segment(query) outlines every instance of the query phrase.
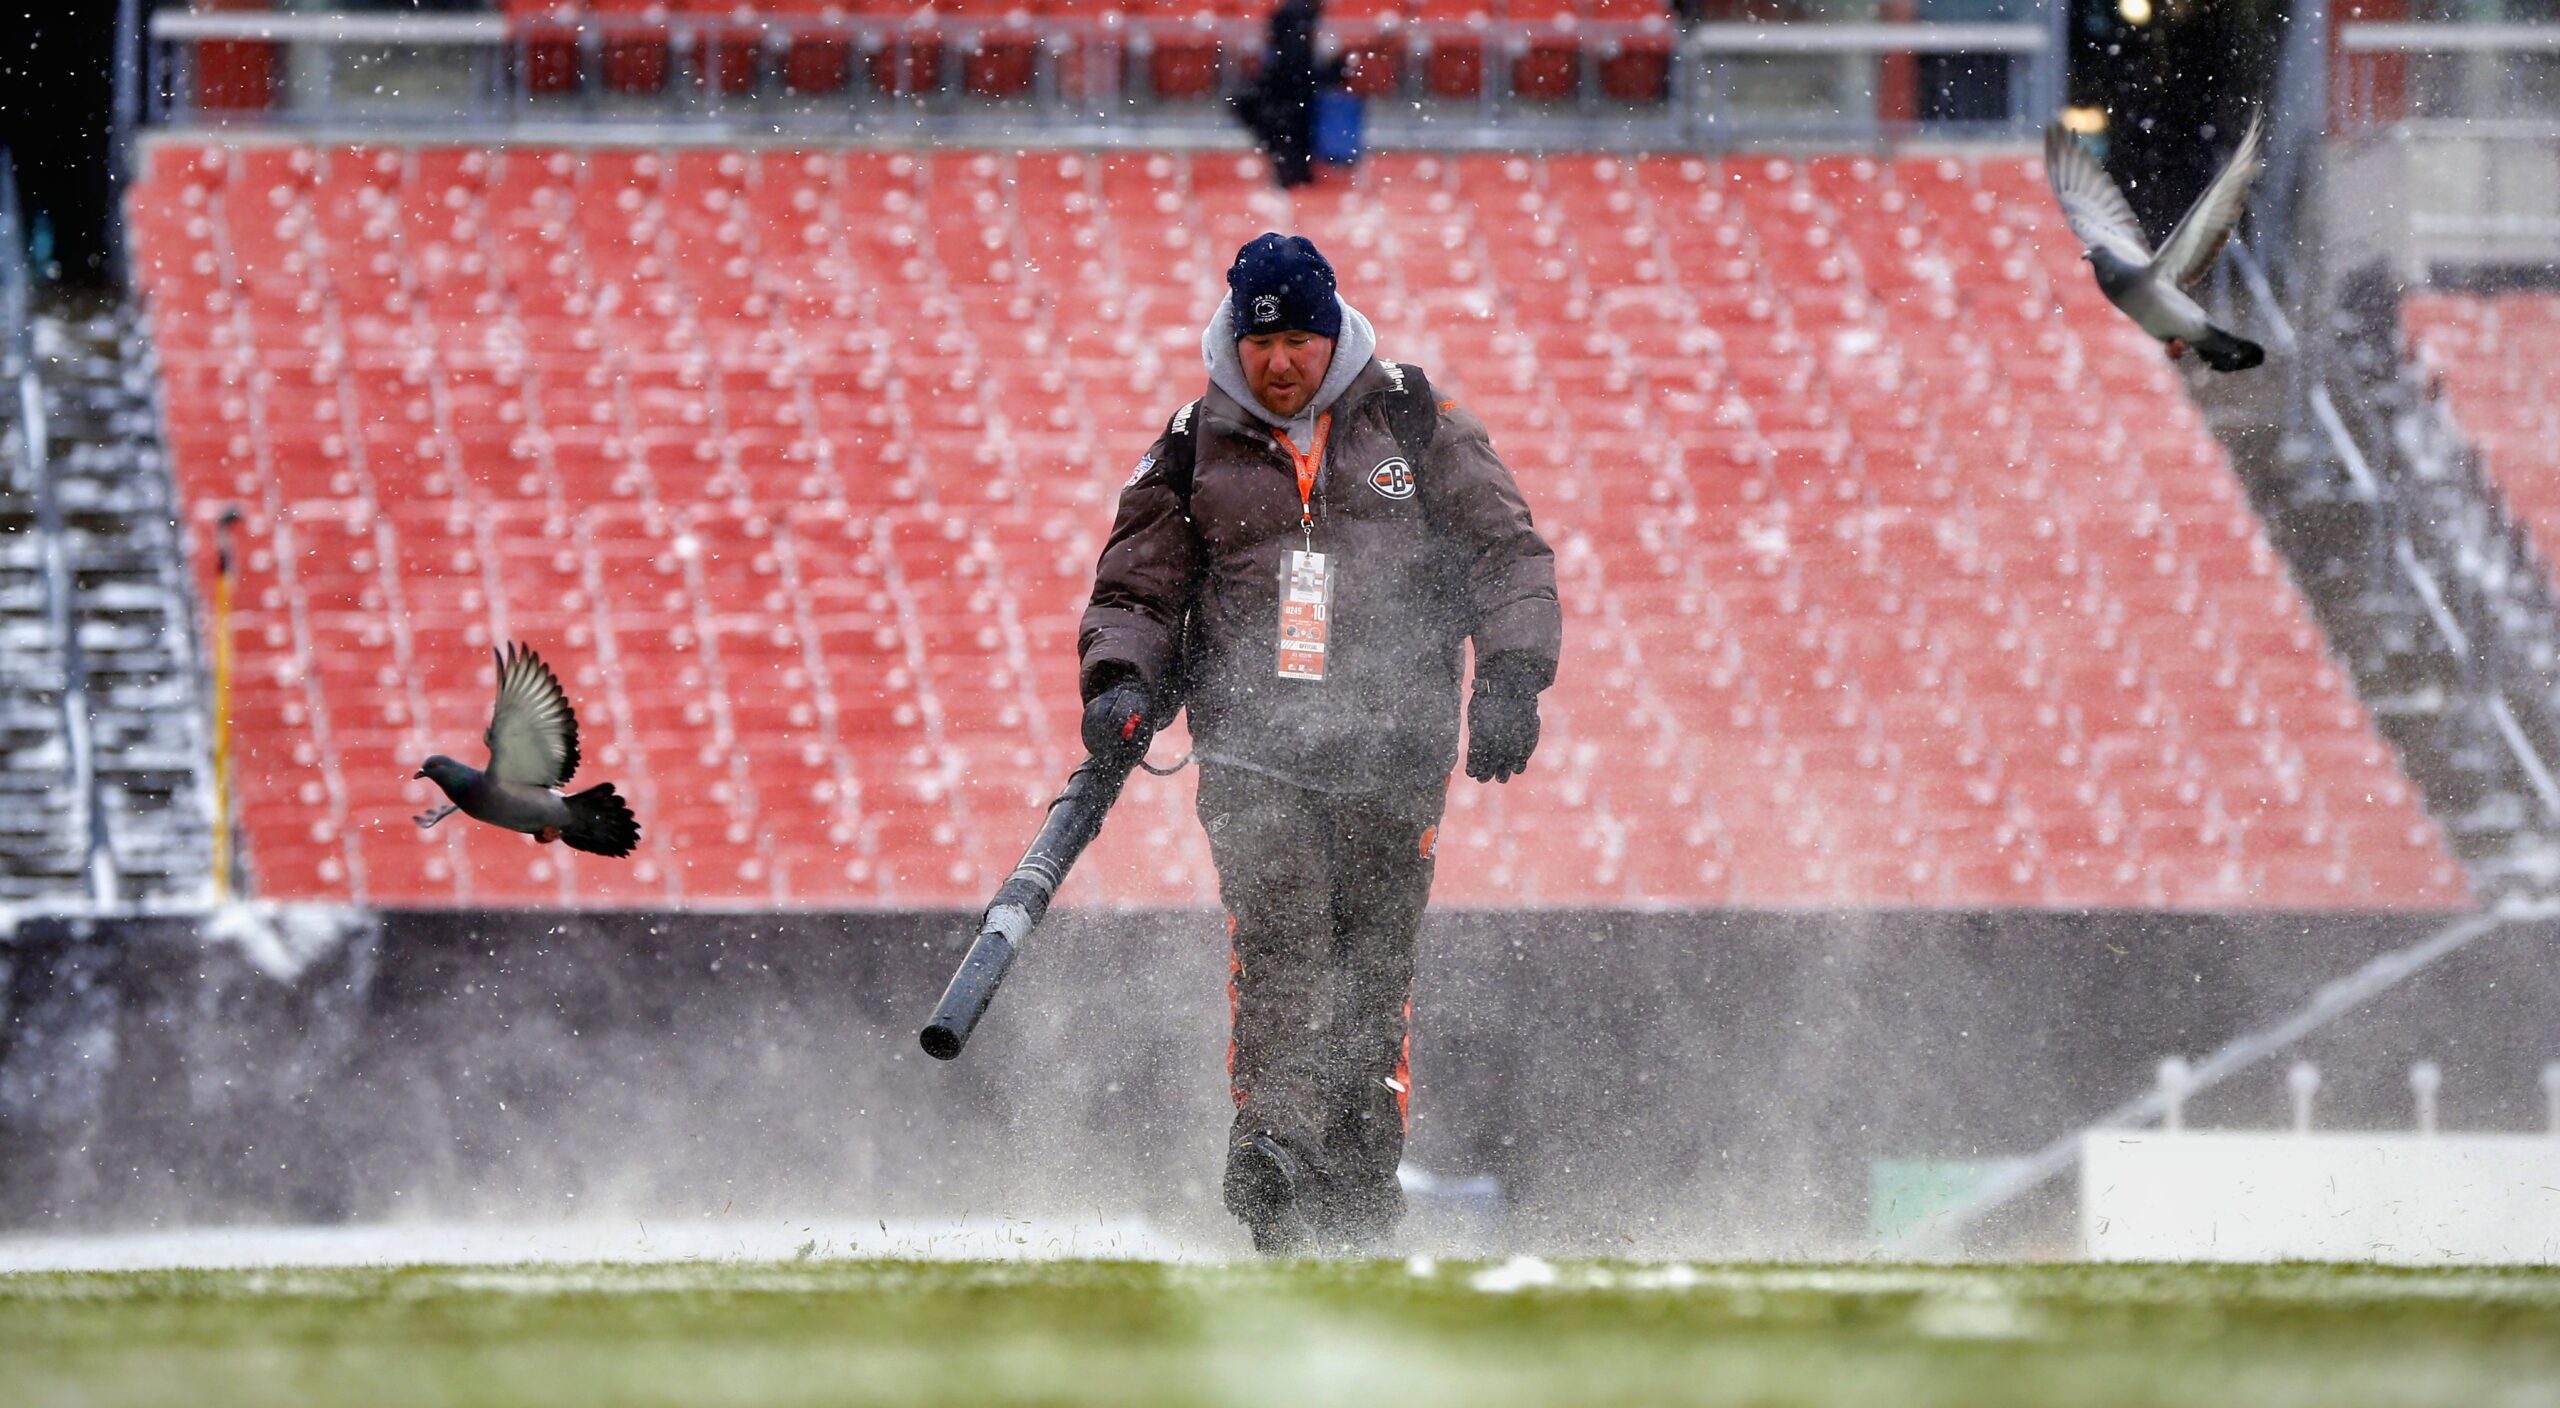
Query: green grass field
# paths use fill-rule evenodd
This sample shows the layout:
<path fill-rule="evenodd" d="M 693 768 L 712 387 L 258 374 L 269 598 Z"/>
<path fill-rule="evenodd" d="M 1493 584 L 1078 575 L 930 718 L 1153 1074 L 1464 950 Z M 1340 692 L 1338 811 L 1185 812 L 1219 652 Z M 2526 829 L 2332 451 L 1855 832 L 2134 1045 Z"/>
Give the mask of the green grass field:
<path fill-rule="evenodd" d="M 1183 1266 L 1095 1262 L 988 1264 L 817 1262 L 0 1275 L 0 1404 L 914 1404 L 1447 1404 L 2181 1405 L 2560 1405 L 2560 1274 L 2530 1271 L 2411 1272 L 2329 1267 L 1657 1267 L 1605 1264 L 1347 1264 Z"/>

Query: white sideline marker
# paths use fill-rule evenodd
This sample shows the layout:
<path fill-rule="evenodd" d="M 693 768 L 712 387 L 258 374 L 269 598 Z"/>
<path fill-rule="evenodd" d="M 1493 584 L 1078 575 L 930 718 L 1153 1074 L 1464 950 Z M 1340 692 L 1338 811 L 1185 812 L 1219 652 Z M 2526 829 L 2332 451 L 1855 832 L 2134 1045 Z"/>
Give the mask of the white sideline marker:
<path fill-rule="evenodd" d="M 2444 1134 L 2425 1132 L 2107 1131 L 2085 1134 L 2080 1155 L 2081 1251 L 2087 1258 L 2111 1261 L 2377 1261 L 2404 1264 L 2560 1264 L 2560 1140 L 2545 1134 Z"/>

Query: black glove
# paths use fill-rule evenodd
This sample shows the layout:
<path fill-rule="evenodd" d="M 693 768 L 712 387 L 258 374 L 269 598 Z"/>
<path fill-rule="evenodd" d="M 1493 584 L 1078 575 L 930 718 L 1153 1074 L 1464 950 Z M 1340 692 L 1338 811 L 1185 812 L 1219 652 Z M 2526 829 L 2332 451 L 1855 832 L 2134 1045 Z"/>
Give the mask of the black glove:
<path fill-rule="evenodd" d="M 1090 755 L 1108 760 L 1143 756 L 1153 736 L 1152 701 L 1148 690 L 1134 678 L 1125 678 L 1107 687 L 1086 704 L 1082 727 L 1083 739 Z"/>
<path fill-rule="evenodd" d="M 1524 772 L 1541 736 L 1535 693 L 1516 692 L 1499 686 L 1481 684 L 1473 692 L 1468 709 L 1469 741 L 1465 772 L 1476 781 L 1507 782 L 1511 776 Z"/>

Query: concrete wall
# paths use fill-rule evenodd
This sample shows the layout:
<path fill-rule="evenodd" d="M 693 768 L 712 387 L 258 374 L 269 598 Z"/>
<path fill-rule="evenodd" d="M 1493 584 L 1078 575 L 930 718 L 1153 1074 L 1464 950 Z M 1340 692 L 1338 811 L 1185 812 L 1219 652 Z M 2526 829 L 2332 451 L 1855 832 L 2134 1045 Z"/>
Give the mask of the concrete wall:
<path fill-rule="evenodd" d="M 2322 265 L 2341 275 L 2382 260 L 2408 283 L 2424 283 L 2437 272 L 2462 277 L 2522 276 L 2547 283 L 2560 263 L 2560 133 L 2547 125 L 2453 124 L 2407 124 L 2366 139 L 2330 143 L 2322 159 L 2319 219 Z"/>

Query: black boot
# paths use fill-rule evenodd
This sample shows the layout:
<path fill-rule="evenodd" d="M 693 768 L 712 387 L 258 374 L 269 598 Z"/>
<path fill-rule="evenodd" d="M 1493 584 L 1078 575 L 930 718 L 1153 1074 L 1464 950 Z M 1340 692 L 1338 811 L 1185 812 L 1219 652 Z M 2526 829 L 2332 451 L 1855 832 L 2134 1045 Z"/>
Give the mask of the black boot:
<path fill-rule="evenodd" d="M 1248 1227 L 1256 1252 L 1269 1257 L 1300 1256 L 1308 1247 L 1311 1231 L 1300 1195 L 1305 1172 L 1299 1159 L 1266 1130 L 1240 1137 L 1230 1150 L 1223 1188 L 1225 1207 Z"/>

